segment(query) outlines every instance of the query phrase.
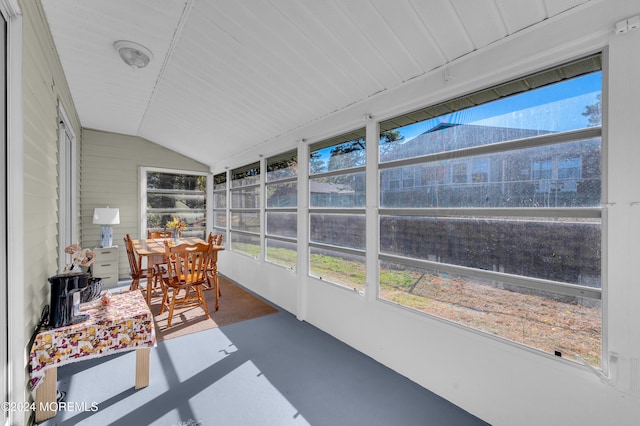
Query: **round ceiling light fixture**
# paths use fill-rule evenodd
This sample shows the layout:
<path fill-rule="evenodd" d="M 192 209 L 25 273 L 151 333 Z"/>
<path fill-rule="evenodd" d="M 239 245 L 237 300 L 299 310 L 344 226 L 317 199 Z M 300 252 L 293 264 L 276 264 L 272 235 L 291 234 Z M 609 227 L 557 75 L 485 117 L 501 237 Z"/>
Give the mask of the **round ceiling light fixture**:
<path fill-rule="evenodd" d="M 153 57 L 153 56 L 150 50 L 143 46 L 137 43 L 125 40 L 119 40 L 114 43 L 114 47 L 123 61 L 133 68 L 145 68 Z"/>

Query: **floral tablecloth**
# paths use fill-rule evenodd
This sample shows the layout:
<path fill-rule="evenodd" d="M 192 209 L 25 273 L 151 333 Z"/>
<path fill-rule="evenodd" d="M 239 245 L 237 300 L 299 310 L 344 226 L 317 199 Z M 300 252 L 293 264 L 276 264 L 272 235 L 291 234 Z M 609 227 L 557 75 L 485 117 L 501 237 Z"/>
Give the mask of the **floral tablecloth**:
<path fill-rule="evenodd" d="M 74 362 L 112 354 L 118 352 L 156 346 L 155 332 L 152 314 L 144 298 L 139 290 L 135 290 L 112 294 L 109 305 L 102 305 L 101 299 L 80 305 L 80 314 L 89 314 L 89 319 L 80 323 L 54 329 L 44 329 L 38 333 L 31 348 L 29 356 L 30 386 L 32 392 L 40 385 L 48 368 L 57 367 Z"/>

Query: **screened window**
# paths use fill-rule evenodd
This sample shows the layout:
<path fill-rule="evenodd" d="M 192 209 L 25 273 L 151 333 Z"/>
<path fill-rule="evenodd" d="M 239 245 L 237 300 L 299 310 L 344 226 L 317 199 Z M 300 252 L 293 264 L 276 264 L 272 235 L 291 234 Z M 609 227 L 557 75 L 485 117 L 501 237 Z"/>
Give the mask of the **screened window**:
<path fill-rule="evenodd" d="M 365 129 L 356 131 L 314 144 L 310 150 L 310 174 L 309 185 L 310 207 L 309 211 L 310 235 L 310 259 L 309 272 L 311 276 L 363 292 L 365 284 L 365 171 L 366 156 Z M 398 175 L 397 180 L 398 184 L 403 175 Z"/>
<path fill-rule="evenodd" d="M 187 223 L 187 229 L 183 232 L 184 236 L 206 238 L 206 185 L 207 177 L 205 173 L 174 171 L 144 168 L 145 183 L 144 188 L 146 225 L 142 228 L 151 231 L 159 231 L 166 230 L 167 223 L 175 217 Z"/>
<path fill-rule="evenodd" d="M 298 164 L 297 151 L 291 151 L 283 154 L 268 158 L 266 162 L 267 171 L 266 175 L 265 192 L 266 208 L 265 261 L 291 269 L 295 269 L 297 258 L 297 193 L 298 189 L 297 168 Z"/>
<path fill-rule="evenodd" d="M 256 258 L 260 256 L 260 228 L 261 224 L 260 201 L 260 163 L 254 163 L 243 167 L 235 169 L 231 172 L 231 183 L 230 194 L 231 200 L 230 211 L 230 235 L 231 249 Z"/>
<path fill-rule="evenodd" d="M 213 176 L 213 225 L 212 229 L 214 234 L 219 234 L 226 235 L 228 225 L 227 216 L 227 173 L 225 172 Z M 223 237 L 223 243 L 225 240 Z"/>
<path fill-rule="evenodd" d="M 601 364 L 602 338 L 601 273 L 601 233 L 602 143 L 599 111 L 602 87 L 599 55 L 380 123 L 380 277 L 379 298 L 452 321 L 553 354 L 575 359 L 576 354 L 597 367 Z M 390 184 L 402 170 L 421 169 L 420 184 L 411 189 Z"/>

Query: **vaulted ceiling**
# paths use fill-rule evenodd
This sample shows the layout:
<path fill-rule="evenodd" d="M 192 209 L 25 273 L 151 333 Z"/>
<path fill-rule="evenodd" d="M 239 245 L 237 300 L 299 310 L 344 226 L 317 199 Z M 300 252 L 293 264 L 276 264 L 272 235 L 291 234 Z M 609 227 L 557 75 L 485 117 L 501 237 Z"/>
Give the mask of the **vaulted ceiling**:
<path fill-rule="evenodd" d="M 211 165 L 217 159 L 235 155 L 429 73 L 457 59 L 582 5 L 590 0 L 175 0 L 41 0 L 82 126 L 87 128 L 139 136 Z M 128 40 L 145 45 L 154 57 L 146 68 L 134 69 L 120 59 L 114 47 L 116 40 Z"/>

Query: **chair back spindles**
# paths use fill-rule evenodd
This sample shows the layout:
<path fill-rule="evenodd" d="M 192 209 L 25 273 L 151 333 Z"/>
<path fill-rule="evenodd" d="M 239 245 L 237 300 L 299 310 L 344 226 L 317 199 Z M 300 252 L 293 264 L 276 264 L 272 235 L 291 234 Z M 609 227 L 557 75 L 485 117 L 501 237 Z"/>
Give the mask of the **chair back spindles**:
<path fill-rule="evenodd" d="M 214 245 L 220 246 L 222 243 L 223 238 L 223 234 L 216 234 L 210 233 L 208 237 L 208 242 L 213 244 Z"/>
<path fill-rule="evenodd" d="M 208 271 L 213 260 L 213 247 L 211 243 L 185 244 L 174 246 L 165 246 L 165 253 L 167 260 L 167 273 L 162 277 L 163 287 L 163 299 L 161 304 L 160 313 L 167 307 L 169 311 L 167 321 L 167 327 L 171 326 L 174 309 L 181 306 L 201 306 L 207 318 L 209 318 L 208 306 L 203 291 L 203 286 L 208 283 Z"/>
<path fill-rule="evenodd" d="M 171 238 L 172 236 L 172 232 L 170 231 L 153 231 L 147 230 L 147 238 L 150 239 L 164 239 Z"/>

